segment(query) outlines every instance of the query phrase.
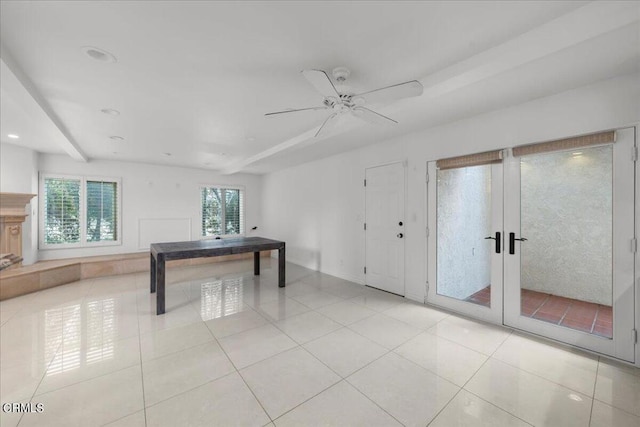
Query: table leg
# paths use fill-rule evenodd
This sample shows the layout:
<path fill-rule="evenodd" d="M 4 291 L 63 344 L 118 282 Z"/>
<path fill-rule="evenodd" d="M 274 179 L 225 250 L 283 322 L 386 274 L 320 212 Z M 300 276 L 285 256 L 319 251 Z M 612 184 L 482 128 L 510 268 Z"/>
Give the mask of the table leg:
<path fill-rule="evenodd" d="M 260 252 L 254 252 L 254 275 L 260 275 Z"/>
<path fill-rule="evenodd" d="M 151 253 L 150 258 L 150 292 L 155 294 L 156 290 L 156 261 L 153 255 Z"/>
<path fill-rule="evenodd" d="M 156 294 L 157 302 L 157 315 L 164 314 L 165 312 L 165 261 L 163 256 L 159 255 L 156 261 L 157 265 L 157 296 Z"/>
<path fill-rule="evenodd" d="M 279 266 L 278 275 L 279 287 L 285 287 L 285 246 L 283 245 L 282 247 L 278 249 L 278 260 Z"/>

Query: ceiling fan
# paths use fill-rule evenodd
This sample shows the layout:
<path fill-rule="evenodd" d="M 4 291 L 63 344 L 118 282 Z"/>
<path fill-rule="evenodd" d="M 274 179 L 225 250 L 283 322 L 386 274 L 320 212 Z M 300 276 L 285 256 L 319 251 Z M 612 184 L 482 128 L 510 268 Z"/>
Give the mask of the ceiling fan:
<path fill-rule="evenodd" d="M 370 109 L 364 105 L 375 104 L 386 104 L 404 98 L 418 96 L 423 93 L 423 87 L 421 83 L 415 80 L 394 85 L 358 94 L 347 93 L 346 91 L 338 91 L 325 71 L 314 69 L 301 71 L 303 75 L 324 98 L 321 106 L 296 109 L 290 109 L 264 114 L 267 117 L 296 112 L 316 110 L 327 110 L 331 112 L 316 132 L 315 137 L 335 126 L 339 116 L 348 113 L 367 122 L 378 124 L 395 124 L 399 122 Z M 337 82 L 342 85 L 350 74 L 350 70 L 344 67 L 338 67 L 331 72 Z"/>

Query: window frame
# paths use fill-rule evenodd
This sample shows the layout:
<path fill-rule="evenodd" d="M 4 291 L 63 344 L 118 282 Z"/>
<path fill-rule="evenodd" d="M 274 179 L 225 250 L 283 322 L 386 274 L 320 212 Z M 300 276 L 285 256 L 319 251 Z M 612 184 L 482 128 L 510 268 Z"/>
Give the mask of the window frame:
<path fill-rule="evenodd" d="M 200 184 L 198 188 L 199 212 L 199 225 L 198 240 L 209 240 L 219 238 L 242 237 L 246 237 L 245 212 L 245 202 L 246 190 L 245 186 L 239 185 L 207 184 Z M 241 204 L 240 205 L 240 216 L 239 220 L 241 231 L 241 233 L 233 234 L 216 234 L 207 236 L 203 235 L 203 222 L 204 218 L 202 200 L 202 189 L 235 190 L 240 191 Z M 225 215 L 226 215 L 224 203 L 226 203 L 226 197 L 223 201 L 222 213 L 223 223 L 225 223 Z"/>
<path fill-rule="evenodd" d="M 39 250 L 84 248 L 122 245 L 122 181 L 120 177 L 90 176 L 50 173 L 39 173 L 39 193 L 38 198 L 39 208 L 38 235 Z M 80 236 L 80 242 L 68 243 L 53 244 L 45 242 L 45 229 L 46 207 L 44 202 L 45 188 L 45 180 L 49 178 L 57 179 L 80 180 L 79 206 Z M 90 242 L 87 239 L 87 212 L 88 206 L 87 199 L 87 181 L 111 182 L 116 184 L 116 219 L 117 217 L 116 231 L 117 239 L 104 241 Z"/>

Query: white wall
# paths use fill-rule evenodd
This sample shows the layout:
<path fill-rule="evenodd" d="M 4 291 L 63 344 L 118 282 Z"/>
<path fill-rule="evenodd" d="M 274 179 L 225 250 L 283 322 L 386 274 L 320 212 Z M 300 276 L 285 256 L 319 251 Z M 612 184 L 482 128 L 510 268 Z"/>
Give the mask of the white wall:
<path fill-rule="evenodd" d="M 3 192 L 37 194 L 38 186 L 38 174 L 37 170 L 38 152 L 12 144 L 0 144 L 0 191 Z M 28 265 L 37 261 L 37 221 L 38 201 L 37 197 L 32 199 L 30 204 L 26 206 L 26 211 L 29 215 L 23 224 L 22 247 L 23 245 L 23 265 Z"/>
<path fill-rule="evenodd" d="M 612 270 L 613 216 L 612 208 L 613 148 L 609 146 L 580 149 L 580 156 L 573 156 L 571 152 L 555 152 L 521 158 L 521 236 L 529 236 L 529 241 L 521 246 L 521 288 L 612 306 L 613 284 Z"/>
<path fill-rule="evenodd" d="M 39 250 L 38 255 L 40 260 L 134 252 L 144 250 L 139 243 L 139 225 L 141 219 L 179 219 L 190 220 L 191 226 L 190 239 L 198 239 L 200 234 L 200 200 L 199 185 L 204 184 L 239 185 L 245 186 L 245 223 L 247 235 L 258 235 L 262 232 L 261 213 L 261 178 L 255 175 L 241 174 L 222 176 L 211 171 L 195 169 L 113 161 L 91 161 L 87 163 L 77 162 L 66 156 L 41 154 L 39 164 L 39 172 L 76 175 L 120 178 L 122 183 L 122 244 L 117 246 L 109 246 L 85 248 Z M 250 231 L 253 226 L 259 226 L 258 231 Z"/>
<path fill-rule="evenodd" d="M 395 160 L 408 160 L 408 183 L 406 245 L 406 296 L 423 302 L 425 294 L 426 270 L 426 161 L 447 157 L 507 147 L 635 124 L 640 120 L 640 78 L 635 74 L 604 81 L 591 85 L 416 133 L 379 144 L 265 175 L 263 185 L 263 206 L 265 235 L 287 241 L 287 259 L 302 265 L 358 282 L 364 283 L 364 194 L 363 181 L 365 168 Z"/>
<path fill-rule="evenodd" d="M 491 186 L 492 169 L 491 165 L 471 167 L 441 170 L 437 172 L 437 211 L 437 272 L 438 294 L 460 299 L 465 299 L 491 284 L 491 256 L 495 246 L 484 238 L 492 235 Z"/>

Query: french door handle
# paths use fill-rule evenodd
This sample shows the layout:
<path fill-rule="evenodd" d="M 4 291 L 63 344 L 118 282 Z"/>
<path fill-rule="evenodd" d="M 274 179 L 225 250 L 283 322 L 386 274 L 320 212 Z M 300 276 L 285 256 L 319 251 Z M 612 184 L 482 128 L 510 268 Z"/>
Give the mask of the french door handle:
<path fill-rule="evenodd" d="M 501 234 L 500 232 L 496 232 L 495 235 L 495 237 L 490 237 L 492 236 L 485 237 L 485 240 L 489 239 L 494 240 L 495 240 L 495 251 L 497 254 L 501 253 Z"/>
<path fill-rule="evenodd" d="M 529 239 L 522 237 L 524 238 L 515 238 L 515 233 L 511 232 L 510 234 L 509 232 L 509 254 L 515 254 L 515 242 L 516 240 L 521 241 L 526 241 Z"/>

